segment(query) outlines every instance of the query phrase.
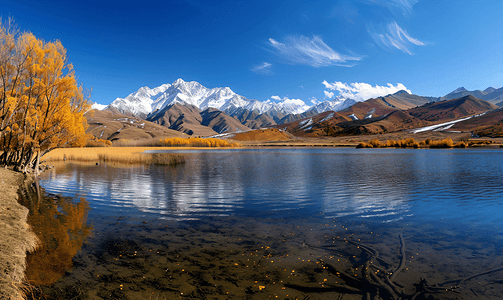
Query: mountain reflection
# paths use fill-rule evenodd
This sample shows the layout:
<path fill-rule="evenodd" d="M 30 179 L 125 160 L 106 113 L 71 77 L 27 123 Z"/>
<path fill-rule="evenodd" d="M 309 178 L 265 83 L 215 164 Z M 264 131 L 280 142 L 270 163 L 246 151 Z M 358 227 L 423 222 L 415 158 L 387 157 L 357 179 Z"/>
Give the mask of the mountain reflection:
<path fill-rule="evenodd" d="M 82 247 L 83 243 L 93 230 L 92 226 L 86 224 L 89 207 L 89 203 L 82 197 L 77 203 L 73 198 L 56 196 L 52 197 L 43 196 L 39 197 L 29 197 L 23 200 L 23 204 L 30 210 L 28 219 L 29 223 L 41 241 L 41 245 L 37 251 L 27 255 L 27 266 L 26 275 L 30 283 L 40 285 L 48 285 L 54 283 L 64 274 L 66 269 L 71 269 L 72 265 L 72 259 Z"/>
<path fill-rule="evenodd" d="M 44 185 L 52 192 L 56 193 L 70 190 L 92 201 L 93 213 L 113 213 L 123 215 L 129 209 L 136 209 L 145 214 L 153 214 L 160 218 L 173 218 L 180 219 L 210 216 L 247 215 L 291 216 L 310 215 L 375 217 L 384 218 L 388 221 L 403 217 L 410 207 L 407 203 L 411 196 L 410 183 L 415 181 L 414 173 L 404 167 L 410 157 L 397 155 L 362 155 L 353 153 L 312 153 L 299 150 L 281 151 L 254 151 L 212 153 L 198 152 L 185 154 L 188 162 L 178 167 L 136 166 L 120 168 L 113 165 L 75 165 L 69 164 L 57 165 L 51 180 L 44 181 Z"/>

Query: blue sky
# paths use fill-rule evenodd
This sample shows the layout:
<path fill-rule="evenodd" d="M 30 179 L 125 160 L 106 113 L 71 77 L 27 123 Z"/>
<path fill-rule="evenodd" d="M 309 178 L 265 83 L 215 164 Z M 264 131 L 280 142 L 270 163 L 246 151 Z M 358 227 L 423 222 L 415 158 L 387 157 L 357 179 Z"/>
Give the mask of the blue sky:
<path fill-rule="evenodd" d="M 490 86 L 498 88 L 503 85 L 503 0 L 459 0 L 455 1 L 433 0 L 390 0 L 242 1 L 184 0 L 162 1 L 45 1 L 0 0 L 0 15 L 4 21 L 11 16 L 21 31 L 29 31 L 45 41 L 60 40 L 67 51 L 68 59 L 73 65 L 79 81 L 86 88 L 92 88 L 92 100 L 101 104 L 108 104 L 118 97 L 124 97 L 143 86 L 155 87 L 181 78 L 187 81 L 196 81 L 209 88 L 228 86 L 235 92 L 246 97 L 263 101 L 270 99 L 301 99 L 310 105 L 313 98 L 319 101 L 346 94 L 361 98 L 379 91 L 383 93 L 404 87 L 415 94 L 427 96 L 442 96 L 461 86 L 469 90 L 484 89 Z"/>

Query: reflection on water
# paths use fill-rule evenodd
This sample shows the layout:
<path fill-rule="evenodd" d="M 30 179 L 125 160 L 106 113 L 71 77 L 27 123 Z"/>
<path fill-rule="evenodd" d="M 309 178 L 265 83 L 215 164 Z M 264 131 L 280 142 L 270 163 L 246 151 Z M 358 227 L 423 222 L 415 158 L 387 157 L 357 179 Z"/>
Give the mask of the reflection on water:
<path fill-rule="evenodd" d="M 503 238 L 503 170 L 499 163 L 503 157 L 502 150 L 289 149 L 186 151 L 186 164 L 177 167 L 137 166 L 125 168 L 109 164 L 60 164 L 42 177 L 41 182 L 47 193 L 86 198 L 73 208 L 81 212 L 89 202 L 88 224 L 92 223 L 96 232 L 75 256 L 73 271 L 55 284 L 53 291 L 66 291 L 59 299 L 71 298 L 81 294 L 96 295 L 105 299 L 127 299 L 189 297 L 203 299 L 229 295 L 229 299 L 260 299 L 277 296 L 282 299 L 305 298 L 317 291 L 319 299 L 340 297 L 340 291 L 334 290 L 339 278 L 329 267 L 319 268 L 320 260 L 346 272 L 362 275 L 362 266 L 370 258 L 367 252 L 345 241 L 358 241 L 377 249 L 381 258 L 389 262 L 388 269 L 393 271 L 400 262 L 400 235 L 404 236 L 407 269 L 401 272 L 399 282 L 410 299 L 415 292 L 415 286 L 423 278 L 438 284 L 485 272 L 503 264 L 502 242 Z M 495 271 L 465 282 L 461 295 L 429 295 L 437 299 L 489 299 L 502 296 L 499 280 L 503 272 Z M 428 293 L 415 299 L 426 299 Z M 60 215 L 73 215 L 59 210 Z"/>
<path fill-rule="evenodd" d="M 119 168 L 113 165 L 83 165 L 61 164 L 43 178 L 42 183 L 48 192 L 58 194 L 84 196 L 90 201 L 92 215 L 135 215 L 142 218 L 195 219 L 211 216 L 305 216 L 346 217 L 379 222 L 392 222 L 405 219 L 417 219 L 436 220 L 446 218 L 456 222 L 499 222 L 503 215 L 496 207 L 501 208 L 502 189 L 503 181 L 501 166 L 493 162 L 501 161 L 503 153 L 497 150 L 468 150 L 464 151 L 442 150 L 401 150 L 385 149 L 381 150 L 327 149 L 275 149 L 271 150 L 199 151 L 193 151 L 187 154 L 187 164 L 176 167 L 138 166 L 127 168 Z"/>
<path fill-rule="evenodd" d="M 81 197 L 79 202 L 75 203 L 69 198 L 43 196 L 41 197 L 32 197 L 24 198 L 22 204 L 30 208 L 28 221 L 41 241 L 41 245 L 37 251 L 27 256 L 27 270 L 26 275 L 29 282 L 33 284 L 42 284 L 46 285 L 54 283 L 64 274 L 66 269 L 71 269 L 72 265 L 72 259 L 81 248 L 85 240 L 91 233 L 93 229 L 87 222 L 87 213 L 89 209 L 89 203 Z"/>

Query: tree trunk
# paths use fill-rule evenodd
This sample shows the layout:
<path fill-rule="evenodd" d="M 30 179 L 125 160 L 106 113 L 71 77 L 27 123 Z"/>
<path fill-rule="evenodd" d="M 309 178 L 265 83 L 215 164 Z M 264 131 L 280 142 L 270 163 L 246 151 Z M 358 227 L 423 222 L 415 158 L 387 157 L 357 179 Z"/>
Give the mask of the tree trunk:
<path fill-rule="evenodd" d="M 37 151 L 35 167 L 34 166 L 34 171 L 35 177 L 38 177 L 39 173 L 40 156 L 40 149 L 37 150 Z"/>

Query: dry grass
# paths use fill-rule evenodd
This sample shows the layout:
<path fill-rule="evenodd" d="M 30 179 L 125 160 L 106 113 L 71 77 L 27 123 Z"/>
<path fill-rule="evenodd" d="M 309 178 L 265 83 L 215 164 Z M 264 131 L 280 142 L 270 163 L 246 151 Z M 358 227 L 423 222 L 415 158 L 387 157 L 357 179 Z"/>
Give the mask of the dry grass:
<path fill-rule="evenodd" d="M 26 253 L 35 250 L 40 241 L 30 228 L 27 222 L 28 216 L 28 209 L 20 204 L 18 197 L 27 193 L 27 187 L 31 186 L 31 177 L 26 177 L 22 174 L 4 168 L 0 168 L 0 192 L 0 229 L 0 299 L 24 299 L 23 287 L 26 285 L 25 278 Z"/>
<path fill-rule="evenodd" d="M 137 139 L 133 140 L 127 139 L 121 139 L 113 141 L 112 143 L 114 147 L 161 147 L 165 146 L 159 138 L 148 138 L 146 139 Z"/>
<path fill-rule="evenodd" d="M 94 148 L 61 148 L 53 150 L 42 157 L 42 161 L 68 161 L 91 162 L 113 162 L 127 164 L 149 164 L 172 165 L 185 162 L 185 159 L 183 155 L 167 153 L 142 153 L 147 150 L 159 150 L 163 148 L 141 147 L 98 147 Z"/>
<path fill-rule="evenodd" d="M 85 147 L 107 147 L 112 146 L 112 142 L 111 141 L 95 138 L 96 139 L 91 139 L 87 141 Z"/>
<path fill-rule="evenodd" d="M 178 138 L 166 138 L 161 140 L 161 142 L 164 146 L 173 147 L 241 147 L 242 145 L 236 142 L 232 142 L 225 140 L 214 138 Z"/>
<path fill-rule="evenodd" d="M 384 143 L 376 139 L 371 140 L 368 143 L 364 142 L 360 142 L 357 146 L 357 148 L 465 148 L 471 146 L 469 142 L 461 141 L 455 144 L 452 139 L 448 138 L 440 140 L 433 140 L 429 138 L 420 142 L 415 141 L 413 138 L 408 138 L 401 140 L 388 140 Z"/>

